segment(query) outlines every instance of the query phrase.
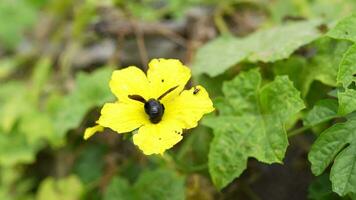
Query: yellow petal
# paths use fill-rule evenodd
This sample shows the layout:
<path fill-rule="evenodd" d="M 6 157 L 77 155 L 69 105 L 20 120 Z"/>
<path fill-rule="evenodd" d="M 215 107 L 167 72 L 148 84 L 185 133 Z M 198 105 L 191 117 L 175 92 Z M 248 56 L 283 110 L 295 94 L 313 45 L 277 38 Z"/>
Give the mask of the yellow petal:
<path fill-rule="evenodd" d="M 111 80 L 109 84 L 112 92 L 116 95 L 120 102 L 131 102 L 134 101 L 130 99 L 129 100 L 128 95 L 139 95 L 143 97 L 147 100 L 149 97 L 148 85 L 148 81 L 146 76 L 143 71 L 136 67 L 131 66 L 126 68 L 119 70 L 114 71 L 112 75 Z"/>
<path fill-rule="evenodd" d="M 147 76 L 150 83 L 151 95 L 153 98 L 157 98 L 170 89 L 176 86 L 179 86 L 175 90 L 169 93 L 162 101 L 163 102 L 166 100 L 178 95 L 184 88 L 184 87 L 190 78 L 191 74 L 190 69 L 182 64 L 179 60 L 173 59 L 152 59 L 149 64 L 149 68 L 147 72 Z"/>
<path fill-rule="evenodd" d="M 93 136 L 96 132 L 102 132 L 104 129 L 104 127 L 99 125 L 95 125 L 95 126 L 87 128 L 86 129 L 84 134 L 84 138 L 86 141 L 89 137 Z"/>
<path fill-rule="evenodd" d="M 148 118 L 144 110 L 143 103 L 137 102 L 129 103 L 117 102 L 115 103 L 106 103 L 103 107 L 101 111 L 101 115 L 97 123 L 102 126 L 110 128 L 115 131 L 119 133 L 123 133 L 132 131 L 147 123 L 149 123 Z"/>
<path fill-rule="evenodd" d="M 138 131 L 138 133 L 133 136 L 133 140 L 134 144 L 138 146 L 142 150 L 144 154 L 148 155 L 155 154 L 163 154 L 165 150 L 169 149 L 179 142 L 182 138 L 182 130 L 177 124 L 166 122 L 161 122 L 157 124 L 148 124 L 141 127 Z"/>
<path fill-rule="evenodd" d="M 163 120 L 167 120 L 174 119 L 180 122 L 181 126 L 186 129 L 189 129 L 197 126 L 198 121 L 202 118 L 203 115 L 212 112 L 214 109 L 213 104 L 206 90 L 201 86 L 197 86 L 187 90 L 183 91 L 179 96 L 175 98 L 171 101 L 164 104 L 165 108 L 165 111 Z"/>

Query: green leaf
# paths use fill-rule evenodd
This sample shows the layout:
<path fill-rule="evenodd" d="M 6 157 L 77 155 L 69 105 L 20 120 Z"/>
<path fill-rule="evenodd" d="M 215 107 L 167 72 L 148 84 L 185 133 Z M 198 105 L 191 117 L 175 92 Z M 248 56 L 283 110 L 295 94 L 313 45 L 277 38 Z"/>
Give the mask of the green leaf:
<path fill-rule="evenodd" d="M 102 105 L 103 103 L 112 100 L 112 95 L 108 85 L 111 73 L 111 68 L 103 68 L 98 70 L 91 74 L 79 73 L 76 79 L 75 83 L 75 87 L 71 93 L 64 98 L 60 99 L 60 102 L 56 105 L 56 109 L 54 109 L 54 126 L 56 130 L 58 130 L 57 134 L 61 137 L 63 137 L 67 131 L 74 128 L 78 126 L 84 116 L 89 110 L 91 108 Z"/>
<path fill-rule="evenodd" d="M 1 111 L 0 120 L 0 129 L 5 132 L 10 132 L 13 127 L 23 113 L 27 113 L 32 109 L 33 105 L 28 101 L 27 91 L 28 91 L 24 83 L 17 81 L 13 81 L 3 84 L 0 88 L 0 107 Z"/>
<path fill-rule="evenodd" d="M 72 175 L 58 180 L 56 180 L 52 177 L 46 178 L 40 185 L 36 198 L 38 200 L 64 200 L 62 199 L 69 200 L 79 200 L 84 190 L 84 188 L 82 184 L 76 176 Z"/>
<path fill-rule="evenodd" d="M 330 37 L 337 39 L 342 39 L 349 40 L 353 42 L 356 42 L 356 14 L 354 14 L 352 15 L 347 17 L 339 21 L 335 27 L 330 30 L 327 34 Z"/>
<path fill-rule="evenodd" d="M 198 167 L 203 167 L 201 168 L 207 167 L 209 147 L 210 143 L 212 139 L 211 129 L 204 126 L 198 126 L 192 130 L 187 135 L 185 139 L 182 143 L 176 155 L 176 162 L 183 170 L 192 171 Z M 200 145 L 193 145 L 198 144 Z"/>
<path fill-rule="evenodd" d="M 345 115 L 352 112 L 356 110 L 356 89 L 354 86 L 356 82 L 356 45 L 352 45 L 347 51 L 344 55 L 340 64 L 337 79 L 337 83 L 343 88 L 338 90 L 339 105 L 339 114 L 344 115 Z"/>
<path fill-rule="evenodd" d="M 337 77 L 340 63 L 343 55 L 348 49 L 351 45 L 351 43 L 346 41 L 336 41 L 326 37 L 323 37 L 313 43 L 313 47 L 311 47 L 316 49 L 316 53 L 310 60 L 307 66 L 306 75 L 310 74 L 309 76 L 315 80 L 319 81 L 326 85 L 333 86 L 337 86 Z"/>
<path fill-rule="evenodd" d="M 52 122 L 49 115 L 47 113 L 41 112 L 38 110 L 32 110 L 31 112 L 22 114 L 21 119 L 19 125 L 19 131 L 25 136 L 30 145 L 35 145 L 39 144 L 45 140 L 52 143 L 56 143 L 56 141 L 55 132 Z"/>
<path fill-rule="evenodd" d="M 314 20 L 312 21 L 308 21 L 298 22 L 290 24 L 278 26 L 267 30 L 259 31 L 246 38 L 246 46 L 251 49 L 250 54 L 248 58 L 249 61 L 254 62 L 260 61 L 265 62 L 272 62 L 286 58 L 287 58 L 296 50 L 300 47 L 309 43 L 313 41 L 321 36 L 321 34 L 317 27 L 322 23 L 318 20 Z"/>
<path fill-rule="evenodd" d="M 84 184 L 88 184 L 93 182 L 99 179 L 102 175 L 102 174 L 104 167 L 104 159 L 105 149 L 103 146 L 97 145 L 92 145 L 88 147 L 79 155 L 79 156 L 74 166 L 74 173 L 76 173 Z"/>
<path fill-rule="evenodd" d="M 164 200 L 168 199 L 177 200 L 181 200 L 185 199 L 185 195 L 184 178 L 180 177 L 174 172 L 170 170 L 166 169 L 159 169 L 151 171 L 144 171 L 140 176 L 136 183 L 130 187 L 125 179 L 117 178 L 113 179 L 104 196 L 104 200 L 118 199 L 133 200 Z"/>
<path fill-rule="evenodd" d="M 133 194 L 134 196 L 132 189 L 129 184 L 127 180 L 119 177 L 114 177 L 111 181 L 110 185 L 109 185 L 104 194 L 103 200 L 130 200 L 134 199 Z"/>
<path fill-rule="evenodd" d="M 142 200 L 162 200 L 166 199 L 177 200 L 181 200 L 185 199 L 185 195 L 184 178 L 179 176 L 175 172 L 165 169 L 160 169 L 153 171 L 146 171 L 140 176 L 139 180 L 135 183 L 134 188 L 135 194 L 137 194 L 137 199 Z"/>
<path fill-rule="evenodd" d="M 316 27 L 322 23 L 316 19 L 315 21 L 308 21 L 278 26 L 270 29 L 258 31 L 247 37 L 241 39 L 230 36 L 226 36 L 220 37 L 210 42 L 198 50 L 192 68 L 194 74 L 198 74 L 205 73 L 211 76 L 217 76 L 242 61 L 247 60 L 251 62 L 256 62 L 260 61 L 265 62 L 272 62 L 289 57 L 292 53 L 300 47 L 311 42 L 316 39 L 321 35 Z"/>
<path fill-rule="evenodd" d="M 338 104 L 337 100 L 333 99 L 323 99 L 318 102 L 308 113 L 305 118 L 303 122 L 305 127 L 306 126 L 314 126 L 318 124 L 329 120 L 334 118 L 338 116 L 337 111 L 338 113 Z"/>
<path fill-rule="evenodd" d="M 292 20 L 291 16 L 292 17 L 297 17 L 312 18 L 321 17 L 329 21 L 335 20 L 337 18 L 348 15 L 353 12 L 356 6 L 355 2 L 352 0 L 327 0 L 329 1 L 321 0 L 316 0 L 310 1 L 306 0 L 292 1 L 279 0 L 275 0 L 268 3 L 267 9 L 270 9 L 271 15 L 272 20 L 280 23 L 285 21 L 289 19 Z"/>
<path fill-rule="evenodd" d="M 15 47 L 21 41 L 24 31 L 34 23 L 36 19 L 36 9 L 26 1 L 20 0 L 3 0 L 0 5 L 0 43 L 6 47 L 10 49 Z"/>
<path fill-rule="evenodd" d="M 341 195 L 345 195 L 349 193 L 349 192 L 354 193 L 356 193 L 356 152 L 356 143 L 354 140 L 352 144 L 344 149 L 339 153 L 335 159 L 334 164 L 331 170 L 330 177 L 334 191 Z"/>
<path fill-rule="evenodd" d="M 34 71 L 31 78 L 32 82 L 31 87 L 31 93 L 32 97 L 34 100 L 34 102 L 37 102 L 40 94 L 43 89 L 45 86 L 45 84 L 49 77 L 51 68 L 52 67 L 50 58 L 46 57 L 44 57 L 40 59 L 39 60 L 36 64 Z"/>
<path fill-rule="evenodd" d="M 38 147 L 34 145 L 29 144 L 24 135 L 17 131 L 11 131 L 13 132 L 6 133 L 0 132 L 0 165 L 7 166 L 12 166 L 18 163 L 32 163 L 35 159 L 35 155 L 38 149 Z"/>
<path fill-rule="evenodd" d="M 312 56 L 311 58 L 307 59 L 304 57 L 295 55 L 288 59 L 279 61 L 273 64 L 273 69 L 275 74 L 280 75 L 288 75 L 289 77 L 294 83 L 297 89 L 301 91 L 303 97 L 305 97 L 308 93 L 312 83 L 317 80 L 321 82 L 326 85 L 333 86 L 337 86 L 337 77 L 339 65 L 341 61 L 342 56 L 348 48 L 350 46 L 349 42 L 344 42 L 336 41 L 326 37 L 322 37 L 314 42 L 306 48 L 307 53 L 309 51 Z"/>
<path fill-rule="evenodd" d="M 233 66 L 237 64 L 246 58 L 249 53 L 243 49 L 247 49 L 242 45 L 246 45 L 242 41 L 234 37 L 230 36 L 222 36 L 218 38 L 211 41 L 201 48 L 200 48 L 195 56 L 194 62 L 192 68 L 194 74 L 200 74 L 205 73 L 211 76 L 216 76 L 223 73 L 228 69 Z"/>
<path fill-rule="evenodd" d="M 308 157 L 312 165 L 312 172 L 316 175 L 320 175 L 332 162 L 334 163 L 331 169 L 330 178 L 332 182 L 332 187 L 335 192 L 342 196 L 347 194 L 356 192 L 356 144 L 356 119 L 354 115 L 348 119 L 345 123 L 339 123 L 334 125 L 323 132 L 314 143 Z"/>
<path fill-rule="evenodd" d="M 218 101 L 215 105 L 219 112 L 218 116 L 207 117 L 203 122 L 206 126 L 213 128 L 215 136 L 210 146 L 209 159 L 209 170 L 215 185 L 220 189 L 224 187 L 236 177 L 240 175 L 246 167 L 248 157 L 254 157 L 259 160 L 266 163 L 281 163 L 285 153 L 288 143 L 285 127 L 285 123 L 302 109 L 305 107 L 300 97 L 300 93 L 295 89 L 291 81 L 285 76 L 277 76 L 275 80 L 261 87 L 261 76 L 257 70 L 251 70 L 247 72 L 243 72 L 231 81 L 224 83 L 223 90 L 225 98 Z"/>

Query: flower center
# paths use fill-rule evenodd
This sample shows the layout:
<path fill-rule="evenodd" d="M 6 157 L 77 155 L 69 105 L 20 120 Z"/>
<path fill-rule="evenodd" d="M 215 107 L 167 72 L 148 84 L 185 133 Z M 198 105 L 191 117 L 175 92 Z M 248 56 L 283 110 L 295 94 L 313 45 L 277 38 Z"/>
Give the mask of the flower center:
<path fill-rule="evenodd" d="M 146 113 L 149 117 L 149 120 L 153 123 L 155 124 L 161 121 L 164 111 L 164 105 L 159 102 L 158 100 L 154 99 L 149 99 L 146 103 L 145 101 L 144 108 Z"/>

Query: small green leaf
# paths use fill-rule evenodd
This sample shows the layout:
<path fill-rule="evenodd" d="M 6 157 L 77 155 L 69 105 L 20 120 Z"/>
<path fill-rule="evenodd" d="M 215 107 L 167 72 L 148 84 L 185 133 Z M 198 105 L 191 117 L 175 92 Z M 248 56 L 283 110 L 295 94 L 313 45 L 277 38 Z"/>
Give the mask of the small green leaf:
<path fill-rule="evenodd" d="M 35 159 L 35 155 L 38 149 L 38 146 L 29 144 L 27 140 L 26 141 L 26 137 L 19 132 L 14 130 L 14 131 L 7 133 L 0 132 L 0 165 L 7 166 L 12 166 L 19 163 L 32 163 Z"/>
<path fill-rule="evenodd" d="M 133 196 L 134 194 L 127 180 L 119 177 L 114 177 L 111 181 L 110 185 L 109 185 L 104 194 L 103 200 L 133 200 L 134 198 Z"/>
<path fill-rule="evenodd" d="M 338 104 L 337 100 L 333 99 L 325 99 L 321 100 L 309 111 L 304 120 L 304 126 L 314 126 L 318 124 L 329 120 L 338 116 L 337 111 L 338 113 Z"/>
<path fill-rule="evenodd" d="M 56 104 L 56 109 L 53 110 L 54 118 L 54 126 L 56 130 L 58 130 L 57 134 L 61 137 L 63 137 L 67 131 L 74 128 L 78 126 L 84 116 L 89 110 L 91 108 L 102 105 L 103 103 L 112 99 L 112 95 L 110 91 L 108 83 L 110 78 L 111 70 L 110 68 L 103 68 L 98 70 L 91 74 L 79 73 L 76 79 L 76 86 L 70 94 L 64 98 L 60 99 L 60 103 Z"/>
<path fill-rule="evenodd" d="M 356 89 L 354 86 L 356 82 L 356 45 L 352 45 L 347 51 L 344 55 L 340 64 L 337 79 L 337 83 L 344 88 L 338 90 L 339 105 L 339 114 L 344 115 L 345 115 L 352 112 L 356 110 Z"/>
<path fill-rule="evenodd" d="M 342 56 L 346 51 L 350 45 L 350 42 L 344 41 L 336 41 L 326 37 L 322 37 L 314 42 L 306 48 L 307 54 L 311 54 L 311 58 L 307 59 L 304 57 L 296 55 L 292 56 L 288 59 L 279 61 L 273 64 L 275 74 L 280 75 L 287 75 L 294 83 L 297 89 L 301 91 L 303 98 L 307 95 L 311 86 L 314 81 L 319 81 L 326 85 L 335 87 L 337 84 L 337 77 L 339 66 Z"/>
<path fill-rule="evenodd" d="M 207 117 L 203 122 L 206 126 L 213 128 L 215 136 L 210 146 L 209 159 L 209 168 L 214 184 L 220 189 L 226 185 L 241 174 L 246 167 L 247 157 L 254 157 L 259 160 L 266 163 L 281 163 L 288 145 L 287 135 L 284 127 L 286 122 L 297 113 L 305 107 L 300 97 L 300 93 L 295 89 L 291 81 L 285 76 L 277 76 L 275 80 L 261 87 L 261 76 L 257 70 L 251 70 L 247 72 L 243 72 L 231 81 L 224 83 L 223 90 L 226 98 L 220 99 L 215 105 L 219 112 L 218 116 Z"/>
<path fill-rule="evenodd" d="M 41 140 L 46 140 L 46 141 L 55 143 L 57 138 L 56 139 L 54 134 L 55 132 L 53 125 L 49 115 L 48 114 L 43 112 L 39 112 L 38 110 L 32 110 L 31 112 L 22 114 L 21 119 L 19 125 L 19 129 L 20 131 L 31 145 L 40 144 L 38 143 L 44 142 Z"/>
<path fill-rule="evenodd" d="M 134 185 L 134 190 L 138 200 L 163 200 L 167 199 L 176 200 L 185 200 L 185 195 L 184 178 L 179 176 L 174 172 L 170 170 L 166 169 L 159 169 L 152 171 L 145 171 L 140 177 L 138 181 Z"/>
<path fill-rule="evenodd" d="M 27 1 L 19 0 L 3 0 L 0 5 L 0 43 L 6 47 L 10 49 L 15 48 L 17 44 L 21 41 L 24 31 L 34 23 L 37 17 L 36 14 L 37 10 L 31 5 Z"/>
<path fill-rule="evenodd" d="M 36 198 L 38 200 L 76 200 L 80 199 L 81 196 L 84 190 L 84 188 L 82 184 L 76 176 L 72 175 L 58 180 L 56 180 L 52 177 L 50 177 L 44 180 L 40 185 Z"/>
<path fill-rule="evenodd" d="M 180 177 L 174 172 L 170 170 L 166 169 L 157 169 L 152 171 L 144 171 L 140 176 L 136 183 L 133 186 L 129 186 L 126 180 L 118 177 L 113 179 L 104 196 L 104 200 L 121 200 L 119 199 L 128 200 L 164 200 L 168 199 L 177 200 L 181 200 L 185 199 L 185 195 L 184 178 Z"/>
<path fill-rule="evenodd" d="M 11 130 L 22 114 L 29 112 L 33 106 L 28 100 L 27 91 L 26 85 L 22 82 L 16 81 L 12 81 L 5 84 L 1 85 L 0 90 L 0 107 L 1 111 L 0 120 L 0 129 L 5 132 L 10 132 Z"/>
<path fill-rule="evenodd" d="M 203 73 L 205 73 L 211 76 L 217 76 L 242 61 L 247 60 L 251 62 L 256 62 L 260 61 L 265 62 L 272 62 L 289 57 L 292 53 L 300 47 L 311 42 L 321 36 L 321 34 L 316 27 L 322 23 L 318 20 L 311 21 L 299 22 L 291 24 L 278 26 L 270 29 L 258 31 L 247 37 L 241 39 L 230 36 L 222 36 L 210 42 L 204 46 L 198 51 L 193 64 L 193 73 L 197 75 Z"/>
<path fill-rule="evenodd" d="M 79 155 L 79 156 L 74 166 L 74 173 L 78 175 L 81 180 L 84 184 L 88 184 L 93 182 L 99 179 L 102 175 L 102 174 L 104 167 L 104 157 L 105 149 L 103 146 L 97 145 L 92 145 L 88 147 Z"/>
<path fill-rule="evenodd" d="M 49 77 L 52 65 L 51 66 L 51 62 L 50 58 L 46 57 L 43 57 L 37 62 L 35 67 L 31 78 L 32 82 L 31 87 L 31 96 L 34 100 L 34 102 L 38 102 L 37 101 L 41 92 L 44 87 L 46 82 Z"/>
<path fill-rule="evenodd" d="M 347 17 L 339 21 L 335 27 L 330 30 L 327 34 L 330 37 L 337 39 L 342 39 L 349 40 L 355 42 L 356 42 L 356 14 L 354 14 L 352 15 Z"/>
<path fill-rule="evenodd" d="M 324 131 L 314 143 L 309 154 L 309 160 L 312 165 L 312 172 L 316 175 L 320 175 L 333 161 L 334 163 L 331 169 L 330 179 L 331 177 L 333 191 L 343 196 L 349 193 L 355 193 L 356 191 L 356 143 L 356 117 L 351 117 L 344 123 L 340 123 L 336 124 Z"/>

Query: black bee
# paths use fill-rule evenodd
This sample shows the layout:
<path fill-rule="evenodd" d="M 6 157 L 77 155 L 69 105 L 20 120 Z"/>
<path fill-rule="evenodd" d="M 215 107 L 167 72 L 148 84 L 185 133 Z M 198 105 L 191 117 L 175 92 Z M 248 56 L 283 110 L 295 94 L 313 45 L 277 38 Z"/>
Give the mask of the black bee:
<path fill-rule="evenodd" d="M 144 109 L 146 113 L 149 117 L 149 119 L 152 123 L 156 124 L 161 121 L 165 109 L 163 104 L 161 103 L 160 102 L 161 99 L 174 90 L 179 86 L 174 86 L 176 87 L 173 87 L 168 90 L 156 99 L 152 98 L 147 101 L 141 96 L 139 95 L 128 95 L 128 96 L 130 99 L 138 101 L 144 103 Z"/>

